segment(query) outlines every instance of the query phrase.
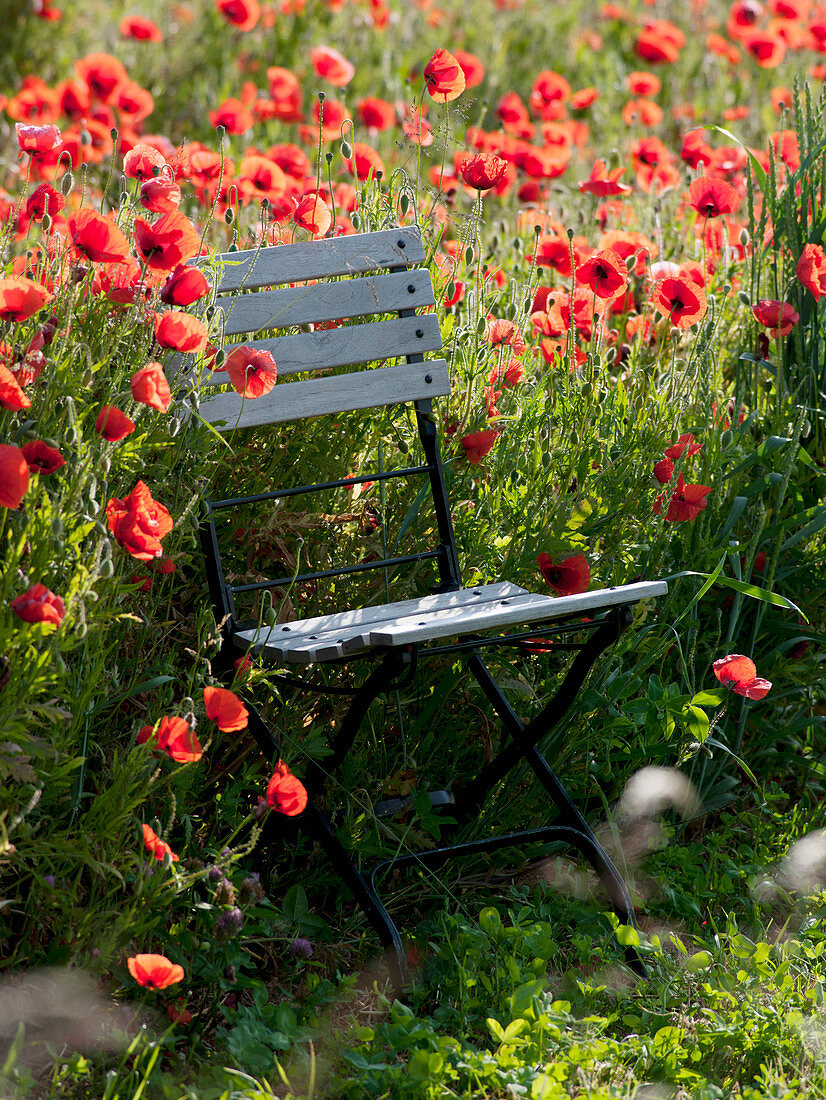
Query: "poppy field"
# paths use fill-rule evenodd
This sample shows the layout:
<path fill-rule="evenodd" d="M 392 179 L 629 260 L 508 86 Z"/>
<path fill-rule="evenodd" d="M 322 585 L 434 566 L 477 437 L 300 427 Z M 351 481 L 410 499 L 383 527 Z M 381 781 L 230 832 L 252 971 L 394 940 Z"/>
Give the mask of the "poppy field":
<path fill-rule="evenodd" d="M 0 1093 L 17 1098 L 502 1097 L 789 1098 L 826 1094 L 826 761 L 826 503 L 826 99 L 826 8 L 809 0 L 634 0 L 537 5 L 521 0 L 154 0 L 133 5 L 74 0 L 12 0 L 0 26 Z M 412 461 L 419 443 L 414 419 L 402 406 L 219 435 L 200 417 L 198 382 L 217 370 L 251 402 L 278 385 L 278 361 L 252 346 L 224 353 L 214 290 L 233 251 L 415 224 L 421 228 L 453 390 L 435 408 L 465 584 L 510 581 L 557 597 L 642 580 L 668 580 L 669 596 L 635 606 L 632 625 L 595 667 L 568 718 L 543 746 L 632 887 L 640 928 L 618 924 L 597 884 L 569 857 L 540 848 L 392 882 L 385 899 L 405 934 L 414 983 L 406 1003 L 394 1002 L 377 942 L 321 855 L 296 827 L 344 710 L 339 668 L 312 667 L 328 689 L 309 703 L 273 670 L 241 654 L 226 675 L 198 537 L 203 496 L 345 477 L 349 482 L 300 504 L 294 497 L 228 529 L 228 570 L 254 591 L 248 613 L 260 623 L 281 623 L 387 597 L 367 582 L 260 586 L 263 577 L 416 551 L 433 532 L 414 488 L 352 479 Z M 366 858 L 433 847 L 455 824 L 426 798 L 493 757 L 498 733 L 455 656 L 443 656 L 416 682 L 382 698 L 327 797 L 336 828 Z M 541 637 L 491 661 L 520 713 L 534 713 L 557 684 L 568 655 Z M 544 823 L 544 796 L 517 772 L 487 805 L 482 831 Z M 278 734 L 281 758 L 265 762 L 247 731 L 252 698 Z M 392 579 L 396 600 L 423 593 L 433 580 L 417 571 Z M 640 950 L 650 974 L 641 981 L 623 962 L 626 946 Z M 401 815 L 378 821 L 370 809 L 379 799 L 399 799 Z"/>

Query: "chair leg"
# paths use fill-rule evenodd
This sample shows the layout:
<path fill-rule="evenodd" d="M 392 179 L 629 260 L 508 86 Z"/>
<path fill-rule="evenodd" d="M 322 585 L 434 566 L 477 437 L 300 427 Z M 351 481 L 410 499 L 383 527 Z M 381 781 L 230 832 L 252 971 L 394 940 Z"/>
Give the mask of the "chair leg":
<path fill-rule="evenodd" d="M 406 956 L 398 929 L 383 904 L 372 881 L 368 882 L 351 860 L 326 817 L 311 799 L 297 823 L 325 850 L 336 872 L 353 894 L 356 901 L 363 910 L 387 954 L 394 991 L 399 997 L 409 980 Z"/>
<path fill-rule="evenodd" d="M 522 760 L 527 762 L 551 798 L 558 812 L 557 827 L 566 830 L 564 840 L 580 850 L 597 874 L 607 892 L 616 915 L 623 924 L 636 925 L 632 899 L 622 876 L 536 745 L 538 741 L 556 725 L 571 707 L 588 673 L 600 654 L 612 644 L 630 621 L 630 614 L 625 607 L 598 629 L 578 654 L 557 692 L 536 718 L 525 725 L 513 709 L 476 651 L 469 662 L 474 675 L 510 737 L 509 741 L 492 762 L 483 769 L 474 780 L 456 792 L 456 814 L 461 822 L 466 822 L 477 816 L 486 795 L 505 773 Z M 638 953 L 632 948 L 626 948 L 626 957 L 634 970 L 643 975 L 647 972 Z"/>

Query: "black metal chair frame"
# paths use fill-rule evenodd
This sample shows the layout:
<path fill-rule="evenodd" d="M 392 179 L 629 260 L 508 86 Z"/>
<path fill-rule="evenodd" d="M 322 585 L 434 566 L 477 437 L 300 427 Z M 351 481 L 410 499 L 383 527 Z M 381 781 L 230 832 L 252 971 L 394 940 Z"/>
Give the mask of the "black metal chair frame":
<path fill-rule="evenodd" d="M 325 770 L 335 772 L 349 752 L 372 702 L 411 679 L 420 657 L 461 653 L 504 731 L 503 744 L 493 760 L 468 781 L 453 787 L 450 813 L 462 827 L 475 821 L 489 792 L 517 763 L 526 762 L 555 806 L 556 817 L 549 825 L 388 857 L 365 872 L 357 868 L 317 800 L 325 781 L 321 767 L 311 765 L 305 782 L 309 795 L 308 807 L 295 821 L 328 855 L 336 871 L 363 910 L 388 955 L 394 987 L 400 992 L 409 979 L 405 950 L 397 927 L 381 899 L 376 879 L 388 869 L 415 866 L 431 869 L 450 858 L 539 843 L 561 842 L 579 852 L 596 872 L 621 923 L 635 925 L 633 903 L 623 878 L 537 745 L 567 715 L 593 664 L 632 621 L 628 603 L 583 622 L 583 611 L 565 619 L 501 635 L 458 634 L 455 642 L 372 649 L 334 662 L 345 665 L 371 657 L 376 665 L 355 688 L 337 688 L 285 674 L 275 674 L 285 684 L 316 692 L 351 694 L 352 699 L 332 743 L 332 755 L 325 763 Z M 392 569 L 427 559 L 435 559 L 440 583 L 431 592 L 454 592 L 462 589 L 459 561 L 431 400 L 413 402 L 424 459 L 421 465 L 281 489 L 251 496 L 205 501 L 201 535 L 211 600 L 225 640 L 220 660 L 224 671 L 231 671 L 234 633 L 260 624 L 237 619 L 234 595 L 372 570 Z M 439 541 L 436 549 L 337 568 L 280 577 L 236 586 L 225 578 L 214 516 L 222 510 L 368 482 L 425 474 L 429 480 Z M 562 637 L 574 631 L 589 633 L 584 644 L 560 644 L 577 652 L 556 693 L 530 722 L 521 720 L 491 674 L 480 652 L 486 647 L 521 646 L 532 638 Z M 249 728 L 264 756 L 274 761 L 280 755 L 277 737 L 248 698 Z M 641 974 L 645 970 L 636 952 L 626 951 L 629 964 Z M 407 355 L 407 362 L 423 362 L 423 355 Z M 399 317 L 411 316 L 414 310 L 400 310 Z"/>

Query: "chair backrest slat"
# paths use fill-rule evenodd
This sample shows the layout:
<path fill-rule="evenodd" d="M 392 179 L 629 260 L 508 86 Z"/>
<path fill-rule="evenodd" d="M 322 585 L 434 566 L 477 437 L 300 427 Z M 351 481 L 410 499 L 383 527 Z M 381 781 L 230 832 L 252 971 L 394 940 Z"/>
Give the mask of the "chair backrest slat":
<path fill-rule="evenodd" d="M 317 241 L 278 246 L 259 250 L 239 251 L 225 255 L 226 264 L 218 289 L 219 293 L 242 289 L 253 289 L 350 274 L 359 274 L 420 264 L 426 257 L 418 227 L 412 226 L 367 234 L 343 236 Z"/>
<path fill-rule="evenodd" d="M 302 371 L 315 371 L 395 358 L 408 355 L 441 350 L 442 342 L 438 318 L 432 314 L 349 326 L 263 340 L 251 340 L 225 344 L 224 349 L 228 354 L 234 347 L 245 346 L 268 350 L 274 357 L 280 377 Z M 204 386 L 227 385 L 227 373 L 216 371 L 204 379 Z"/>
<path fill-rule="evenodd" d="M 226 316 L 223 329 L 225 337 L 267 329 L 281 329 L 298 325 L 395 312 L 400 310 L 434 306 L 435 299 L 429 271 L 425 269 L 414 270 L 346 280 L 337 282 L 305 285 L 293 288 L 265 291 L 237 297 L 219 297 L 215 304 Z"/>
<path fill-rule="evenodd" d="M 201 416 L 222 431 L 301 419 L 307 417 L 428 399 L 450 394 L 450 383 L 447 365 L 444 360 L 432 360 L 422 363 L 403 364 L 328 378 L 320 378 L 277 385 L 268 393 L 253 400 L 246 400 L 238 393 L 220 393 L 201 402 L 200 409 Z"/>

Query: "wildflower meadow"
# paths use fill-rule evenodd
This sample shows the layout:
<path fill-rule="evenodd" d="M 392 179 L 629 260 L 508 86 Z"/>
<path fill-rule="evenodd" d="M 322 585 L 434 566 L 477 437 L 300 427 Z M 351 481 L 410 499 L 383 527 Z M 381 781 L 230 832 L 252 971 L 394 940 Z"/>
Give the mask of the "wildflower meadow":
<path fill-rule="evenodd" d="M 559 0 L 7 0 L 0 15 L 0 1093 L 3 1097 L 201 1100 L 272 1098 L 797 1098 L 826 1096 L 826 682 L 826 304 L 826 8 L 813 0 Z M 227 526 L 227 571 L 250 590 L 250 618 L 282 624 L 386 598 L 362 581 L 265 585 L 266 577 L 412 553 L 433 534 L 415 487 L 363 476 L 414 460 L 417 424 L 404 406 L 218 434 L 200 413 L 200 381 L 214 373 L 251 403 L 278 385 L 278 358 L 250 345 L 225 353 L 215 292 L 234 252 L 404 226 L 421 228 L 452 391 L 433 403 L 465 584 L 509 582 L 558 598 L 640 580 L 666 580 L 668 596 L 636 604 L 629 630 L 601 657 L 568 715 L 542 745 L 629 884 L 639 926 L 619 923 L 596 879 L 570 852 L 539 845 L 449 864 L 429 874 L 390 872 L 382 894 L 404 937 L 412 983 L 397 999 L 376 937 L 323 855 L 299 828 L 312 776 L 324 775 L 344 708 L 340 667 L 312 666 L 319 690 L 309 703 L 277 666 L 222 650 L 199 535 L 204 497 L 341 478 L 328 493 L 263 502 L 253 518 Z M 326 788 L 326 809 L 344 845 L 365 860 L 430 849 L 462 827 L 427 797 L 493 759 L 500 734 L 454 653 L 374 702 L 360 740 Z M 518 712 L 531 715 L 557 687 L 569 655 L 549 637 L 490 658 Z M 477 835 L 547 820 L 547 796 L 517 768 L 487 802 Z M 252 699 L 279 738 L 279 756 L 267 761 L 248 732 Z M 425 594 L 428 576 L 413 569 L 393 599 Z M 628 968 L 625 948 L 638 950 L 647 975 Z M 399 813 L 378 819 L 371 807 L 395 799 Z"/>

